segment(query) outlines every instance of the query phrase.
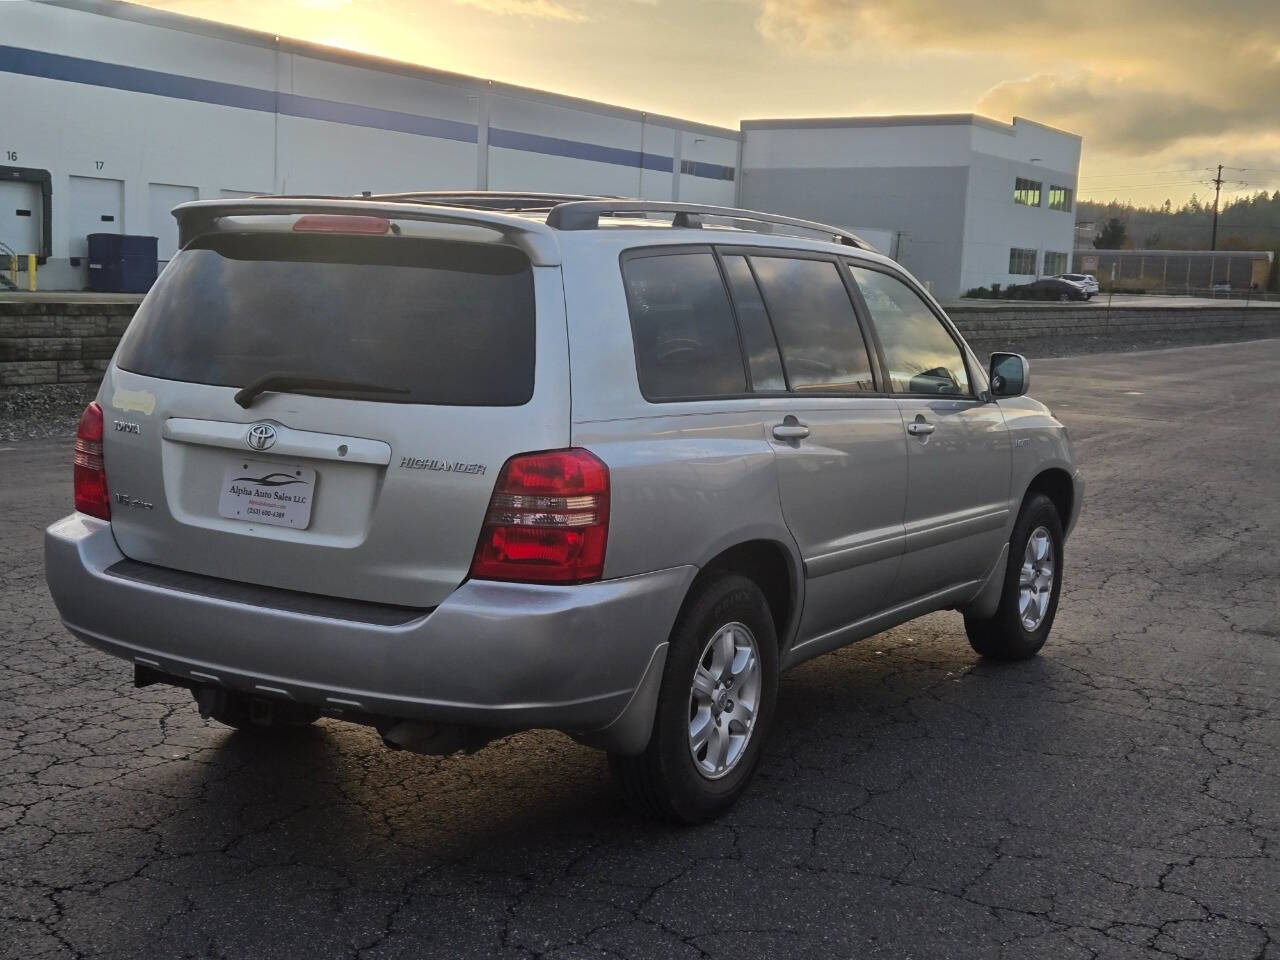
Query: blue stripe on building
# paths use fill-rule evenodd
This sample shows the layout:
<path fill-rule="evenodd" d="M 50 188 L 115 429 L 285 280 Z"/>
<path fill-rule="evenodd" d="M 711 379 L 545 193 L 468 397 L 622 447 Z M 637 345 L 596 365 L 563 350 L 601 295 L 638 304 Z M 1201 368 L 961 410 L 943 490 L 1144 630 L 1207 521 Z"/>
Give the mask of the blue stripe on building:
<path fill-rule="evenodd" d="M 279 96 L 279 112 L 284 115 L 373 128 L 470 143 L 478 142 L 478 128 L 475 124 L 321 99 L 281 92 Z"/>
<path fill-rule="evenodd" d="M 639 167 L 660 172 L 671 173 L 674 158 L 548 136 L 494 128 L 489 129 L 489 145 L 498 147 L 632 167 Z"/>
<path fill-rule="evenodd" d="M 0 46 L 0 70 L 32 76 L 259 111 L 272 112 L 276 106 L 276 93 L 255 88 L 68 56 L 8 46 Z"/>
<path fill-rule="evenodd" d="M 476 124 L 316 98 L 22 48 L 0 45 L 0 71 L 164 97 L 470 143 L 478 143 L 478 128 Z M 673 157 L 536 134 L 489 128 L 489 146 L 669 173 L 673 170 Z M 704 178 L 734 180 L 735 168 L 716 164 L 684 161 L 681 172 Z"/>

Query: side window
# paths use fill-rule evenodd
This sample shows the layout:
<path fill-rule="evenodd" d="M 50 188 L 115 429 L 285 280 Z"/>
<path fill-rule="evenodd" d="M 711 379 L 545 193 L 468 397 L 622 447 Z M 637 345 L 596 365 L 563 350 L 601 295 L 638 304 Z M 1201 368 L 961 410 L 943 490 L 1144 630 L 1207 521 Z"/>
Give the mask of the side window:
<path fill-rule="evenodd" d="M 629 258 L 623 263 L 641 391 L 648 400 L 657 400 L 745 394 L 746 377 L 737 333 L 728 297 L 715 260 L 710 251 Z"/>
<path fill-rule="evenodd" d="M 747 355 L 753 391 L 783 391 L 787 389 L 774 334 L 760 293 L 745 257 L 740 255 L 723 256 L 722 261 L 738 317 L 739 329 Z"/>
<path fill-rule="evenodd" d="M 829 261 L 763 256 L 751 258 L 778 342 L 787 379 L 792 390 L 806 392 L 850 392 L 873 391 L 875 387 L 869 358 L 849 295 L 841 280 L 836 264 Z"/>
<path fill-rule="evenodd" d="M 883 349 L 892 391 L 896 393 L 970 395 L 970 387 L 962 351 L 934 313 L 916 293 L 895 277 L 876 271 L 851 266 L 850 270 L 866 302 Z"/>

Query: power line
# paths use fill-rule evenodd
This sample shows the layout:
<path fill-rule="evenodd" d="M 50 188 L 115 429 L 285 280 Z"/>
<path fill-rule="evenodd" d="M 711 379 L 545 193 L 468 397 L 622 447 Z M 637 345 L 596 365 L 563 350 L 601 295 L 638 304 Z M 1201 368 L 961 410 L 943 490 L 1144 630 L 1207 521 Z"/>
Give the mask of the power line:
<path fill-rule="evenodd" d="M 1103 180 L 1109 182 L 1118 181 L 1124 178 L 1155 176 L 1165 176 L 1173 174 L 1200 174 L 1205 171 L 1213 172 L 1214 168 L 1180 168 L 1163 170 L 1134 171 L 1127 173 L 1103 173 L 1079 176 L 1078 181 L 1092 181 Z M 1222 169 L 1242 172 L 1259 173 L 1280 173 L 1280 168 L 1265 168 L 1253 166 L 1247 167 L 1236 167 L 1223 165 Z"/>
<path fill-rule="evenodd" d="M 1081 189 L 1092 191 L 1120 189 L 1131 190 L 1146 189 L 1165 186 L 1191 186 L 1204 184 L 1208 181 L 1198 180 L 1159 181 L 1152 183 L 1115 183 L 1082 185 Z"/>
<path fill-rule="evenodd" d="M 1179 168 L 1175 169 L 1150 171 L 1136 171 L 1129 173 L 1099 174 L 1079 177 L 1080 180 L 1091 179 L 1105 179 L 1109 180 L 1121 177 L 1146 176 L 1152 176 L 1185 173 L 1200 173 L 1202 168 Z"/>
<path fill-rule="evenodd" d="M 1213 208 L 1213 215 L 1211 239 L 1211 250 L 1216 250 L 1216 242 L 1218 223 L 1218 218 L 1219 198 L 1221 187 L 1223 183 L 1222 172 L 1224 168 L 1222 164 L 1218 164 L 1216 178 L 1212 181 L 1215 187 L 1215 196 Z"/>

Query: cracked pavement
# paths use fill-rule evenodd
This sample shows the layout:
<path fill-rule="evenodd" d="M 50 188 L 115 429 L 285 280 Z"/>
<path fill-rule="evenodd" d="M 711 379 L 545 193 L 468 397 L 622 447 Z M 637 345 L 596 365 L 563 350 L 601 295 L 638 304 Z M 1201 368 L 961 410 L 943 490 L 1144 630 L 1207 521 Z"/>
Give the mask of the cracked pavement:
<path fill-rule="evenodd" d="M 507 958 L 1179 958 L 1280 960 L 1280 443 L 1275 434 L 1280 341 L 1033 361 L 1033 389 L 1069 426 L 1089 484 L 1083 520 L 1067 548 L 1065 590 L 1054 631 L 1040 658 L 1018 665 L 985 665 L 969 650 L 958 614 L 935 614 L 804 665 L 782 678 L 777 725 L 755 784 L 739 806 L 715 824 L 682 830 L 632 819 L 609 781 L 604 756 L 551 732 L 514 735 L 474 755 L 437 759 L 387 751 L 372 731 L 326 719 L 297 739 L 257 740 L 201 720 L 185 690 L 132 687 L 130 667 L 75 642 L 60 626 L 43 582 L 41 532 L 70 506 L 70 440 L 20 443 L 0 451 L 0 957 Z"/>

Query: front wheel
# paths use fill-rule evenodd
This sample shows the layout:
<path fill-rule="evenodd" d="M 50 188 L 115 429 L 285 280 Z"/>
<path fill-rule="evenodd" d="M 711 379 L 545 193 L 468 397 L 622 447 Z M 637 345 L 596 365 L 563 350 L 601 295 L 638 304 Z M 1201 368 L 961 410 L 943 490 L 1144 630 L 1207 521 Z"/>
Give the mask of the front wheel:
<path fill-rule="evenodd" d="M 1037 654 L 1046 641 L 1056 615 L 1063 570 L 1063 533 L 1061 519 L 1052 501 L 1042 494 L 1034 494 L 1025 501 L 1013 530 L 1001 599 L 994 615 L 988 619 L 965 615 L 965 628 L 971 645 L 976 652 L 989 659 L 1009 661 L 1027 659 Z"/>
<path fill-rule="evenodd" d="M 762 591 L 753 580 L 734 574 L 715 574 L 696 584 L 673 628 L 653 727 L 648 745 L 639 756 L 609 755 L 611 771 L 629 805 L 642 814 L 676 822 L 695 823 L 710 820 L 727 810 L 746 789 L 756 769 L 772 719 L 777 691 L 777 641 L 772 616 Z"/>

